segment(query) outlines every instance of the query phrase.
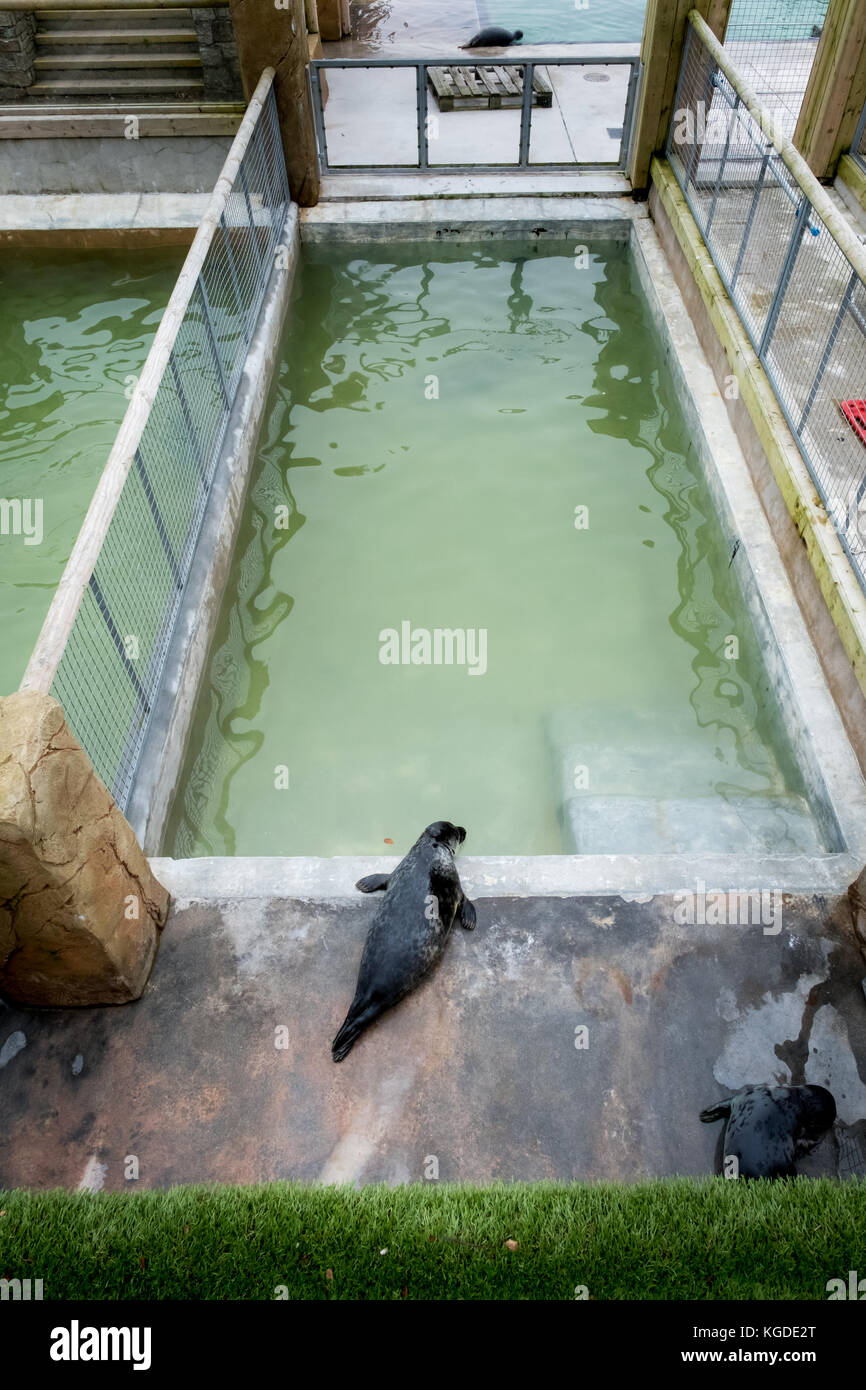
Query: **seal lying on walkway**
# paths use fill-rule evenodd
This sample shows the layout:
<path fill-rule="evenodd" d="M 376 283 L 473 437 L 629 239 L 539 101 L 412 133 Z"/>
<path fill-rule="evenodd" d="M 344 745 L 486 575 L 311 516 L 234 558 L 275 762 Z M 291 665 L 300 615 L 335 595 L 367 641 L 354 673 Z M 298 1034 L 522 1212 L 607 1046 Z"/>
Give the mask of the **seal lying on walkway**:
<path fill-rule="evenodd" d="M 490 26 L 484 28 L 472 37 L 467 44 L 461 45 L 461 49 L 470 49 L 484 47 L 506 47 L 521 40 L 523 36 L 523 31 L 517 30 L 513 32 L 498 26 Z"/>
<path fill-rule="evenodd" d="M 818 1085 L 781 1086 L 748 1085 L 735 1094 L 702 1111 L 699 1119 L 706 1124 L 726 1119 L 723 1150 L 725 1157 L 734 1156 L 738 1162 L 738 1176 L 746 1178 L 796 1176 L 795 1157 L 817 1143 L 832 1125 L 836 1117 L 836 1101 L 827 1089 Z"/>
<path fill-rule="evenodd" d="M 355 886 L 365 894 L 384 890 L 385 896 L 369 930 L 364 948 L 354 997 L 345 1021 L 332 1042 L 333 1061 L 343 1060 L 365 1028 L 381 1014 L 409 993 L 440 958 L 455 920 L 468 930 L 476 925 L 475 908 L 463 893 L 454 861 L 455 850 L 465 839 L 467 831 L 444 820 L 429 825 L 390 876 L 378 873 L 361 879 Z"/>

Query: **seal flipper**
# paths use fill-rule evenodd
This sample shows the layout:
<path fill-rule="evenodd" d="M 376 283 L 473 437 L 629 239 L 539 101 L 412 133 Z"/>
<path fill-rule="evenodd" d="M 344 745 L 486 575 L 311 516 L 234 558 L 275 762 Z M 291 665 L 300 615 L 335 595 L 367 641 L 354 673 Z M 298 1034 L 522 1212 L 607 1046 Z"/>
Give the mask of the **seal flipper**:
<path fill-rule="evenodd" d="M 346 1057 L 363 1031 L 383 1012 L 383 1007 L 377 1003 L 369 1004 L 356 1014 L 354 1001 L 348 1015 L 332 1042 L 332 1058 L 334 1062 L 340 1062 Z"/>
<path fill-rule="evenodd" d="M 712 1123 L 729 1117 L 731 1108 L 732 1097 L 728 1097 L 712 1106 L 707 1108 L 700 1112 L 699 1117 L 700 1121 L 704 1123 Z"/>
<path fill-rule="evenodd" d="M 462 927 L 467 930 L 474 930 L 477 920 L 475 905 L 464 895 L 458 913 L 459 920 Z"/>
<path fill-rule="evenodd" d="M 363 893 L 371 893 L 379 891 L 385 891 L 388 886 L 390 876 L 385 874 L 373 874 L 356 881 L 355 888 Z"/>

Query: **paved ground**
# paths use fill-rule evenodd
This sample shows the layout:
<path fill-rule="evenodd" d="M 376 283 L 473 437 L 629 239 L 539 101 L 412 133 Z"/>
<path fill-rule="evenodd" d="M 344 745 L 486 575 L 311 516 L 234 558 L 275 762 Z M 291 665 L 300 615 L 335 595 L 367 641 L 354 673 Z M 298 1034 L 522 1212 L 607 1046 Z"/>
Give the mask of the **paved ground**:
<path fill-rule="evenodd" d="M 364 935 L 376 903 L 246 902 L 178 905 L 169 921 L 152 979 L 141 1002 L 117 1009 L 42 1012 L 0 1007 L 0 1185 L 123 1187 L 126 1156 L 138 1157 L 141 1187 L 216 1180 L 247 1182 L 285 1177 L 325 1181 L 418 1180 L 433 1156 L 442 1180 L 616 1178 L 713 1171 L 720 1128 L 700 1125 L 698 1110 L 744 1082 L 806 1080 L 829 1084 L 837 1098 L 841 1124 L 810 1162 L 809 1171 L 866 1171 L 866 1006 L 860 984 L 864 971 L 844 900 L 788 899 L 775 936 L 756 926 L 678 926 L 672 898 L 635 902 L 603 899 L 481 899 L 475 934 L 457 930 L 440 968 L 418 991 L 371 1030 L 339 1067 L 330 1062 L 329 1044 L 350 999 Z M 586 1027 L 588 1047 L 577 1049 L 575 1029 Z"/>

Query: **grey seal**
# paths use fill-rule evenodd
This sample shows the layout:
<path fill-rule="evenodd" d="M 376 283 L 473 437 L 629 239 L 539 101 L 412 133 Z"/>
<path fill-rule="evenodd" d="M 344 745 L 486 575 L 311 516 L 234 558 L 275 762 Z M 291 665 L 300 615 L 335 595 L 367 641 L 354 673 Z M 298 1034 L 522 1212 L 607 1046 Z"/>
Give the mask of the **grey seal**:
<path fill-rule="evenodd" d="M 523 36 L 523 31 L 517 30 L 513 32 L 498 26 L 490 26 L 482 29 L 471 38 L 467 44 L 460 46 L 464 49 L 470 49 L 484 47 L 506 47 L 521 40 Z"/>
<path fill-rule="evenodd" d="M 354 997 L 345 1020 L 332 1042 L 332 1058 L 337 1063 L 345 1058 L 362 1032 L 382 1013 L 406 996 L 441 958 L 455 920 L 470 931 L 476 924 L 475 908 L 463 893 L 453 856 L 466 837 L 466 829 L 441 820 L 428 826 L 390 876 L 378 873 L 359 880 L 355 887 L 366 894 L 384 890 L 384 898 L 366 936 Z"/>
<path fill-rule="evenodd" d="M 706 1124 L 725 1119 L 723 1153 L 737 1159 L 739 1176 L 746 1178 L 776 1178 L 796 1175 L 795 1157 L 817 1143 L 832 1125 L 836 1117 L 836 1105 L 833 1095 L 820 1085 L 777 1086 L 747 1085 L 735 1094 L 702 1111 L 699 1118 Z"/>

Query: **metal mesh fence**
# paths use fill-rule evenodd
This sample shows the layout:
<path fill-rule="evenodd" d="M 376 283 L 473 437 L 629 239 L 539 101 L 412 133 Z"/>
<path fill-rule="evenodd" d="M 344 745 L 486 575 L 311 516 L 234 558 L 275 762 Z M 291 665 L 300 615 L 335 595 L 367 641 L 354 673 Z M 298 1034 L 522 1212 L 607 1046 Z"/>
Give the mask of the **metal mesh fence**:
<path fill-rule="evenodd" d="M 689 28 L 667 155 L 719 273 L 765 370 L 812 478 L 865 590 L 866 581 L 866 416 L 861 416 L 866 385 L 866 286 L 770 140 L 693 29 Z"/>
<path fill-rule="evenodd" d="M 289 194 L 274 97 L 270 88 L 203 263 L 77 615 L 72 626 L 52 686 L 74 732 L 122 809 L 126 808 L 231 411 L 287 215 Z"/>
<path fill-rule="evenodd" d="M 821 32 L 825 21 L 829 0 L 732 0 L 725 38 L 725 46 L 762 103 L 774 116 L 778 125 L 788 137 L 792 136 L 799 114 Z"/>

